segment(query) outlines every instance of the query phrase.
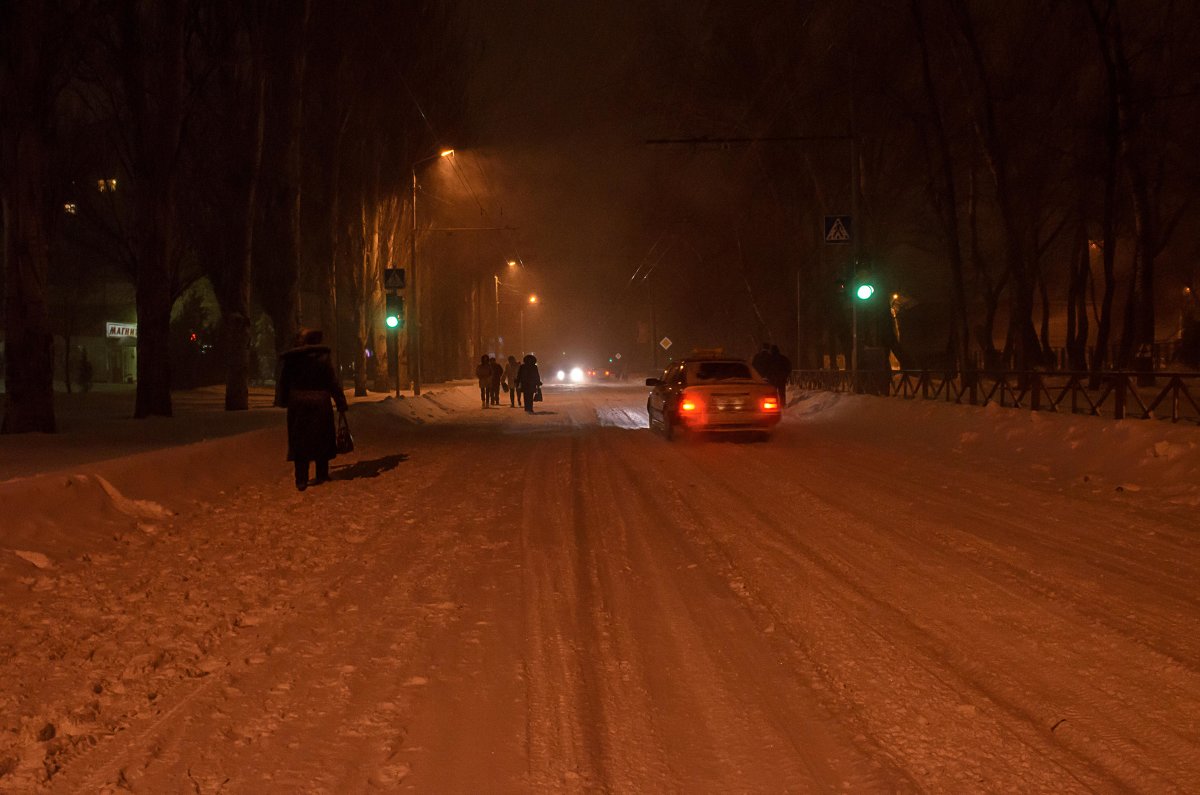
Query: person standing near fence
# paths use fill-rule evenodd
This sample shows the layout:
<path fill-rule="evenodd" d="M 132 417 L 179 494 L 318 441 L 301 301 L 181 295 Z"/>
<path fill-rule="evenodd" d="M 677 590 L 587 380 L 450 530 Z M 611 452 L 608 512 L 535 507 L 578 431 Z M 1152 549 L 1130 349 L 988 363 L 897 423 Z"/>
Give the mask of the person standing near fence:
<path fill-rule="evenodd" d="M 792 368 L 792 364 L 789 358 L 781 352 L 777 345 L 771 345 L 767 365 L 768 372 L 764 374 L 778 392 L 781 409 L 787 406 L 786 391 Z"/>

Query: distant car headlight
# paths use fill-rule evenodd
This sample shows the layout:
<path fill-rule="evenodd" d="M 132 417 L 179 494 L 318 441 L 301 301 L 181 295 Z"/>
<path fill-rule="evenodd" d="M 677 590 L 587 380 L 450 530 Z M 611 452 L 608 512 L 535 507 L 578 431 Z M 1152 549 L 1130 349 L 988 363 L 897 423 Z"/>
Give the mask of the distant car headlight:
<path fill-rule="evenodd" d="M 572 383 L 580 383 L 584 381 L 584 371 L 579 367 L 574 367 L 570 372 L 570 379 Z"/>
<path fill-rule="evenodd" d="M 557 380 L 562 381 L 566 378 L 566 374 L 563 370 L 559 370 L 556 375 Z"/>

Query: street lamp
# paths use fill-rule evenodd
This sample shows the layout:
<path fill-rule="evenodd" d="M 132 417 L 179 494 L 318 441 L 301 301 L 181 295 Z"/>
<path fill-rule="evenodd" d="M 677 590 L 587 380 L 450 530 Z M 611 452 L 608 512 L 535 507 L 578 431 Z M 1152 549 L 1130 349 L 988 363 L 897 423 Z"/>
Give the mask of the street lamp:
<path fill-rule="evenodd" d="M 524 307 L 523 305 L 519 313 L 520 344 L 522 355 L 526 352 L 525 344 L 524 317 Z M 531 294 L 526 301 L 530 305 L 538 305 L 538 296 L 535 294 Z"/>
<path fill-rule="evenodd" d="M 495 351 L 499 354 L 501 343 L 500 304 L 500 289 L 503 285 L 509 292 L 518 292 L 511 282 L 506 281 L 502 282 L 499 278 L 498 274 L 493 274 L 495 297 L 494 296 L 495 310 L 494 324 L 495 328 Z M 520 264 L 517 260 L 509 259 L 506 263 L 510 271 L 516 269 Z"/>
<path fill-rule="evenodd" d="M 412 230 L 410 245 L 410 271 L 408 275 L 408 286 L 411 296 L 410 318 L 408 340 L 409 347 L 408 360 L 411 364 L 414 396 L 419 396 L 421 389 L 421 357 L 419 295 L 417 291 L 417 177 L 417 167 L 427 162 L 453 156 L 454 149 L 446 149 L 436 154 L 417 161 L 411 166 L 411 196 Z"/>

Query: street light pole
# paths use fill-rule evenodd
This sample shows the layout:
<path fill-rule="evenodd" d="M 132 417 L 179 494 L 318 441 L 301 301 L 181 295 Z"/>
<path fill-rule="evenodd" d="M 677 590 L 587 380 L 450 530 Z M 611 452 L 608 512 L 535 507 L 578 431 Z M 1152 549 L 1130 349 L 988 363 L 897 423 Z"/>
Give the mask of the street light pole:
<path fill-rule="evenodd" d="M 421 368 L 420 307 L 419 294 L 417 286 L 417 235 L 418 231 L 417 212 L 417 167 L 423 163 L 454 155 L 454 149 L 446 149 L 435 155 L 416 161 L 411 167 L 411 198 L 412 224 L 410 246 L 410 265 L 408 277 L 408 288 L 410 292 L 410 311 L 408 337 L 408 360 L 412 368 L 413 394 L 418 397 L 421 392 Z"/>
<path fill-rule="evenodd" d="M 494 274 L 495 298 L 495 334 L 496 348 L 495 346 L 496 355 L 500 356 L 500 299 L 499 290 L 500 284 L 498 276 Z"/>
<path fill-rule="evenodd" d="M 408 278 L 408 286 L 410 293 L 410 311 L 408 335 L 409 350 L 407 358 L 412 370 L 410 374 L 412 378 L 414 396 L 419 396 L 421 388 L 421 365 L 419 295 L 417 291 L 417 189 L 416 163 L 412 166 L 411 201 L 412 224 L 410 246 L 410 272 Z"/>

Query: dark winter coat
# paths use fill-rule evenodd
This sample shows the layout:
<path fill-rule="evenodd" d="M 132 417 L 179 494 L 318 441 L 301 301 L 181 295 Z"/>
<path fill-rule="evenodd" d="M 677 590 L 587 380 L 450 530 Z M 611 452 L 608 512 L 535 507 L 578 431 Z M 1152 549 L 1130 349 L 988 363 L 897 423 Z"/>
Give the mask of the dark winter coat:
<path fill-rule="evenodd" d="M 530 393 L 534 392 L 536 388 L 542 385 L 538 368 L 535 363 L 525 362 L 520 365 L 517 375 L 517 380 L 519 387 L 523 392 Z"/>
<path fill-rule="evenodd" d="M 276 391 L 276 405 L 287 408 L 288 449 L 287 461 L 329 460 L 336 456 L 335 424 L 332 401 L 341 412 L 347 410 L 347 402 L 332 364 L 329 347 L 321 345 L 303 345 L 283 353 L 280 379 Z"/>
<path fill-rule="evenodd" d="M 753 369 L 768 382 L 772 382 L 771 367 L 771 354 L 769 349 L 763 349 L 756 353 L 751 362 Z"/>
<path fill-rule="evenodd" d="M 765 374 L 767 379 L 770 383 L 778 388 L 784 388 L 789 380 L 792 370 L 792 364 L 789 358 L 784 354 L 777 352 L 772 352 L 768 366 L 769 370 L 769 374 Z"/>
<path fill-rule="evenodd" d="M 492 371 L 492 377 L 491 386 L 493 390 L 497 390 L 500 388 L 504 375 L 505 369 L 503 365 L 498 362 L 494 361 L 491 363 Z"/>
<path fill-rule="evenodd" d="M 486 389 L 490 388 L 492 376 L 492 370 L 490 362 L 482 362 L 476 368 L 475 373 L 478 383 L 480 389 Z"/>

